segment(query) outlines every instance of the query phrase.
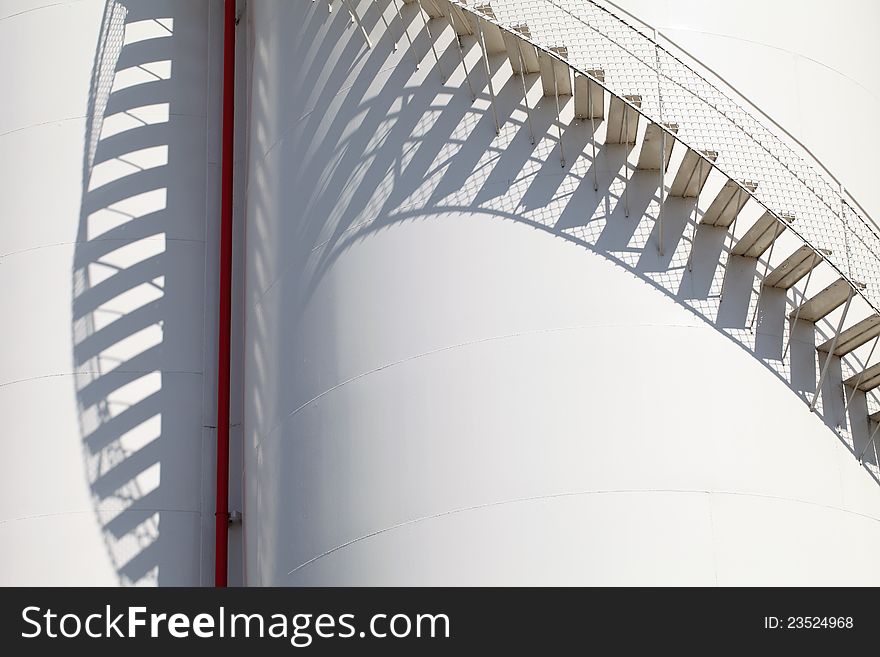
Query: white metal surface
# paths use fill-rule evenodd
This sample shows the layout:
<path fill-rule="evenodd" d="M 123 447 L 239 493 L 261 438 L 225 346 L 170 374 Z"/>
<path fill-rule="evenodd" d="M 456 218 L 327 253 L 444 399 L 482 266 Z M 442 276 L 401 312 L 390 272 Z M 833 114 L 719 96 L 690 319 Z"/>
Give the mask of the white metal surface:
<path fill-rule="evenodd" d="M 672 138 L 666 139 L 660 126 L 651 123 L 646 128 L 637 168 L 643 170 L 659 170 L 663 168 L 664 172 L 668 169 L 675 142 Z M 678 128 L 675 124 L 668 124 L 665 129 L 674 134 Z"/>
<path fill-rule="evenodd" d="M 749 200 L 749 195 L 754 192 L 757 187 L 757 183 L 746 181 L 740 182 L 727 180 L 724 185 L 702 217 L 700 223 L 722 227 L 730 227 L 736 219 Z"/>
<path fill-rule="evenodd" d="M 632 95 L 624 99 L 612 96 L 610 100 L 608 115 L 608 123 L 605 140 L 605 144 L 635 144 L 640 115 L 635 109 L 641 105 L 641 96 Z"/>
<path fill-rule="evenodd" d="M 572 73 L 569 67 L 546 52 L 540 51 L 538 57 L 540 74 L 545 96 L 568 96 L 572 95 L 571 79 Z M 554 53 L 564 58 L 568 52 L 564 46 L 552 47 Z"/>
<path fill-rule="evenodd" d="M 4 308 L 0 350 L 0 409 L 5 467 L 0 483 L 0 585 L 200 584 L 202 568 L 212 571 L 211 555 L 203 550 L 202 531 L 213 524 L 212 503 L 202 487 L 212 465 L 202 457 L 211 441 L 204 359 L 211 351 L 212 321 L 206 299 L 206 239 L 210 241 L 208 176 L 217 164 L 213 141 L 209 139 L 209 78 L 209 2 L 86 1 L 59 3 L 21 1 L 0 3 L 0 54 L 14 72 L 6 77 L 0 117 L 0 307 Z"/>
<path fill-rule="evenodd" d="M 785 216 L 783 221 L 779 221 L 774 215 L 765 212 L 737 241 L 731 251 L 732 255 L 754 258 L 760 257 L 788 227 L 796 218 L 792 216 Z"/>
<path fill-rule="evenodd" d="M 844 384 L 850 387 L 856 387 L 862 391 L 870 391 L 880 386 L 880 362 L 846 380 Z M 871 416 L 872 421 L 878 421 L 878 416 L 876 413 Z"/>
<path fill-rule="evenodd" d="M 698 197 L 704 186 L 712 169 L 712 163 L 717 159 L 718 155 L 716 151 L 706 151 L 698 152 L 688 149 L 671 185 L 668 195 L 678 197 Z"/>
<path fill-rule="evenodd" d="M 843 331 L 840 335 L 835 348 L 833 352 L 835 356 L 843 356 L 855 350 L 880 335 L 880 316 L 876 315 L 872 315 L 849 328 Z M 833 339 L 817 346 L 817 350 L 827 352 L 832 351 L 832 345 Z"/>
<path fill-rule="evenodd" d="M 258 584 L 777 584 L 879 584 L 880 502 L 876 429 L 880 365 L 873 360 L 878 283 L 877 230 L 839 184 L 765 120 L 653 39 L 587 0 L 495 0 L 488 2 L 352 0 L 335 4 L 263 0 L 251 4 L 239 29 L 254 33 L 249 95 L 241 98 L 241 154 L 247 145 L 247 254 L 246 357 L 235 378 L 246 407 L 231 422 L 245 433 L 247 582 Z M 0 409 L 8 422 L 3 445 L 12 465 L 2 483 L 0 584 L 199 583 L 211 569 L 212 486 L 213 232 L 218 123 L 211 109 L 218 86 L 218 0 L 46 3 L 19 0 L 0 5 L 0 52 L 18 64 L 0 114 L 0 303 L 6 314 L 0 360 Z M 712 2 L 629 3 L 687 21 L 692 40 L 755 86 L 761 78 L 793 104 L 789 118 L 872 192 L 875 135 L 869 131 L 856 146 L 816 114 L 816 89 L 829 90 L 852 125 L 871 125 L 877 104 L 855 100 L 880 87 L 871 55 L 857 67 L 838 52 L 858 50 L 834 36 L 809 40 L 820 51 L 791 58 L 808 94 L 788 94 L 787 60 L 748 56 L 747 37 L 732 45 L 703 21 Z M 717 11 L 733 33 L 808 21 L 805 3 L 763 3 L 761 13 Z M 865 50 L 875 47 L 876 5 L 852 2 L 838 7 Z M 811 68 L 819 57 L 853 73 L 828 77 Z M 791 28 L 771 34 L 791 56 Z M 786 212 L 799 217 L 792 229 L 776 233 Z"/>
<path fill-rule="evenodd" d="M 842 420 L 833 395 L 819 394 L 814 415 L 806 411 L 819 379 L 815 343 L 827 323 L 784 322 L 808 291 L 800 284 L 790 295 L 765 285 L 754 295 L 756 266 L 773 270 L 802 246 L 789 230 L 774 243 L 774 257 L 730 259 L 727 230 L 694 224 L 725 182 L 706 177 L 704 198 L 668 198 L 659 235 L 658 172 L 631 172 L 619 147 L 590 149 L 593 124 L 574 120 L 574 102 L 556 103 L 535 75 L 526 77 L 536 144 L 530 139 L 529 112 L 507 54 L 490 58 L 495 93 L 491 93 L 475 35 L 461 38 L 464 70 L 452 29 L 440 18 L 433 21 L 440 60 L 454 74 L 439 85 L 414 5 L 402 14 L 419 48 L 420 67 L 392 47 L 377 16 L 372 26 L 373 50 L 367 54 L 345 20 L 294 3 L 266 2 L 250 6 L 255 38 L 248 198 L 247 355 L 246 362 L 247 578 L 253 584 L 660 583 L 878 583 L 878 572 L 863 567 L 880 547 L 880 498 L 864 396 L 854 397 Z M 839 274 L 826 264 L 811 270 L 819 289 Z M 547 48 L 579 39 L 537 37 L 541 26 L 529 22 L 530 33 Z M 737 215 L 754 223 L 763 211 L 753 203 Z M 848 376 L 828 367 L 824 389 Z M 705 142 L 695 147 L 728 155 L 727 146 Z M 761 310 L 754 332 L 747 325 L 751 309 Z M 287 71 L 284 85 L 271 84 L 280 68 Z M 607 143 L 604 120 L 593 143 Z M 496 136 L 492 108 L 504 119 Z M 558 168 L 563 147 L 569 166 Z M 491 2 L 497 16 L 506 3 Z"/>
<path fill-rule="evenodd" d="M 517 74 L 521 73 L 523 70 L 527 73 L 539 73 L 540 69 L 537 52 L 533 45 L 525 42 L 521 39 L 508 32 L 504 32 L 503 36 L 513 72 Z M 520 30 L 527 34 L 527 27 L 519 26 Z M 514 31 L 518 31 L 516 26 L 514 26 Z"/>
<path fill-rule="evenodd" d="M 800 247 L 792 253 L 782 262 L 777 265 L 765 278 L 763 284 L 770 287 L 776 287 L 787 290 L 807 275 L 822 262 L 821 258 L 808 244 Z"/>
<path fill-rule="evenodd" d="M 845 279 L 839 279 L 812 297 L 792 312 L 791 316 L 810 322 L 814 322 L 825 317 L 834 310 L 845 303 L 850 293 L 851 287 Z"/>
<path fill-rule="evenodd" d="M 588 77 L 575 73 L 575 117 L 581 119 L 602 119 L 604 115 L 604 89 L 598 84 L 592 81 L 592 79 L 602 80 L 605 74 L 600 70 L 591 70 Z"/>

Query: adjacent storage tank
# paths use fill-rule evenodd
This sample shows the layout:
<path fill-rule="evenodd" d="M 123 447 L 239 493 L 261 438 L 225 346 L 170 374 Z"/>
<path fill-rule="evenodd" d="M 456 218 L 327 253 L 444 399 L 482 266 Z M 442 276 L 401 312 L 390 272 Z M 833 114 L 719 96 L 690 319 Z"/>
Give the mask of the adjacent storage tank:
<path fill-rule="evenodd" d="M 0 120 L 0 302 L 4 312 L 0 354 L 0 405 L 6 466 L 0 489 L 0 542 L 4 546 L 0 578 L 2 585 L 193 584 L 209 582 L 213 564 L 210 539 L 213 524 L 212 475 L 212 381 L 214 310 L 214 241 L 217 165 L 216 79 L 208 79 L 219 44 L 217 2 L 94 0 L 49 3 L 17 0 L 0 4 L 0 46 L 7 71 Z"/>

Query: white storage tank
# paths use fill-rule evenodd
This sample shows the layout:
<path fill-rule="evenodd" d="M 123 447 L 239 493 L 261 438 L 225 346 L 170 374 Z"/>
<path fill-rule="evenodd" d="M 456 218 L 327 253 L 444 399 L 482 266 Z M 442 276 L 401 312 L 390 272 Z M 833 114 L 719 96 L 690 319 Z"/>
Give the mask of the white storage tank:
<path fill-rule="evenodd" d="M 239 4 L 230 509 L 243 508 L 244 527 L 230 531 L 230 583 L 261 585 L 768 584 L 877 585 L 880 512 L 878 460 L 880 292 L 879 194 L 873 183 L 873 99 L 880 91 L 873 34 L 880 12 L 875 3 L 753 2 L 534 0 L 259 0 Z M 0 122 L 0 305 L 4 310 L 0 389 L 7 467 L 0 488 L 1 584 L 211 585 L 213 579 L 222 0 L 84 0 L 58 3 L 10 0 L 0 3 L 0 49 L 9 65 Z"/>
<path fill-rule="evenodd" d="M 0 122 L 0 305 L 4 313 L 0 353 L 0 413 L 4 419 L 2 442 L 6 458 L 0 491 L 1 585 L 194 585 L 213 581 L 213 480 L 213 398 L 216 190 L 218 83 L 208 75 L 221 51 L 222 6 L 205 0 L 138 2 L 126 0 L 55 2 L 17 0 L 0 3 L 0 47 L 6 70 Z"/>
<path fill-rule="evenodd" d="M 878 584 L 880 503 L 874 450 L 858 463 L 871 429 L 863 393 L 841 400 L 847 365 L 831 367 L 813 413 L 809 410 L 823 366 L 815 347 L 831 335 L 843 310 L 793 324 L 784 318 L 802 304 L 803 282 L 787 291 L 760 282 L 801 246 L 798 221 L 757 258 L 729 254 L 765 216 L 746 192 L 738 228 L 698 225 L 726 184 L 721 167 L 748 168 L 749 162 L 732 162 L 724 143 L 690 143 L 718 156 L 700 199 L 675 197 L 673 179 L 688 163 L 682 142 L 672 152 L 660 235 L 658 172 L 638 168 L 647 122 L 640 119 L 636 147 L 611 144 L 609 93 L 595 129 L 564 92 L 558 106 L 550 69 L 526 75 L 527 95 L 485 12 L 481 35 L 472 13 L 444 2 L 318 2 L 250 2 L 248 15 L 253 36 L 248 164 L 245 382 L 246 580 L 250 585 L 603 584 Z M 541 3 L 492 0 L 494 15 L 510 27 Z M 626 77 L 605 61 L 608 82 L 650 110 L 653 89 L 626 88 Z M 697 16 L 734 11 L 729 3 L 666 3 L 651 12 L 650 20 L 693 4 Z M 877 10 L 854 3 L 848 20 L 870 40 Z M 807 296 L 812 297 L 840 275 L 820 257 Z M 816 151 L 841 138 L 839 129 L 826 119 L 801 136 L 822 132 Z M 536 45 L 578 51 L 580 34 L 560 29 L 554 40 Z M 871 309 L 854 289 L 847 326 Z M 848 158 L 868 166 L 868 151 L 841 144 Z M 764 2 L 761 14 L 742 18 L 776 26 Z M 555 36 L 531 17 L 531 38 Z M 681 115 L 679 136 L 695 134 Z M 750 67 L 750 77 L 776 75 Z"/>

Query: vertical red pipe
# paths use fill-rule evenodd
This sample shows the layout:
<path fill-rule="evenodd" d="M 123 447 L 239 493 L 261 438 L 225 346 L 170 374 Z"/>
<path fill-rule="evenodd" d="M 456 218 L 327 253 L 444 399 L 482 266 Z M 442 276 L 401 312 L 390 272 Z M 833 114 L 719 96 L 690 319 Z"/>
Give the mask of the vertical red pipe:
<path fill-rule="evenodd" d="M 216 507 L 215 518 L 215 587 L 227 587 L 228 543 L 229 437 L 230 381 L 231 286 L 232 250 L 234 126 L 235 38 L 236 0 L 225 0 L 222 106 L 220 250 L 219 255 L 219 293 L 217 401 Z"/>

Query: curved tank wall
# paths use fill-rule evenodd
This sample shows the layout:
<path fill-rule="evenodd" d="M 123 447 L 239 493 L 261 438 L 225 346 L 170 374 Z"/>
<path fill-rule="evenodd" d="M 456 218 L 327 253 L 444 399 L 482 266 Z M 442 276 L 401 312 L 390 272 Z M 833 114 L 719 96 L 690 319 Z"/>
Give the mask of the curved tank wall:
<path fill-rule="evenodd" d="M 213 567 L 208 538 L 213 524 L 212 478 L 210 429 L 211 371 L 203 363 L 213 361 L 211 304 L 205 304 L 214 278 L 205 256 L 213 237 L 207 221 L 210 171 L 216 171 L 216 149 L 209 151 L 210 96 L 219 88 L 209 80 L 211 24 L 220 16 L 206 1 L 148 2 L 90 0 L 58 3 L 17 0 L 0 4 L 0 49 L 7 65 L 0 128 L 0 305 L 3 309 L 3 342 L 0 348 L 0 410 L 4 419 L 3 444 L 6 461 L 0 489 L 0 584 L 198 584 Z"/>
<path fill-rule="evenodd" d="M 402 5 L 402 23 L 389 2 L 353 2 L 374 44 L 370 50 L 344 11 L 321 2 L 259 2 L 248 7 L 252 44 L 247 226 L 245 398 L 246 581 L 251 584 L 880 584 L 880 486 L 852 454 L 866 438 L 842 435 L 834 406 L 812 415 L 803 401 L 816 389 L 815 337 L 797 334 L 783 359 L 784 322 L 760 321 L 756 332 L 745 327 L 755 301 L 751 272 L 717 265 L 724 233 L 698 232 L 688 267 L 691 204 L 667 200 L 663 257 L 658 251 L 656 178 L 634 173 L 624 211 L 623 147 L 601 147 L 595 164 L 589 154 L 589 123 L 573 122 L 571 102 L 563 107 L 562 166 L 553 104 L 541 98 L 540 83 L 529 77 L 536 145 L 531 145 L 520 85 L 501 56 L 491 60 L 501 131 L 496 137 L 484 70 L 472 37 L 462 41 L 477 100 L 472 103 L 449 27 L 431 21 L 442 61 L 435 65 L 425 27 L 412 4 Z M 401 36 L 405 24 L 415 46 Z"/>

